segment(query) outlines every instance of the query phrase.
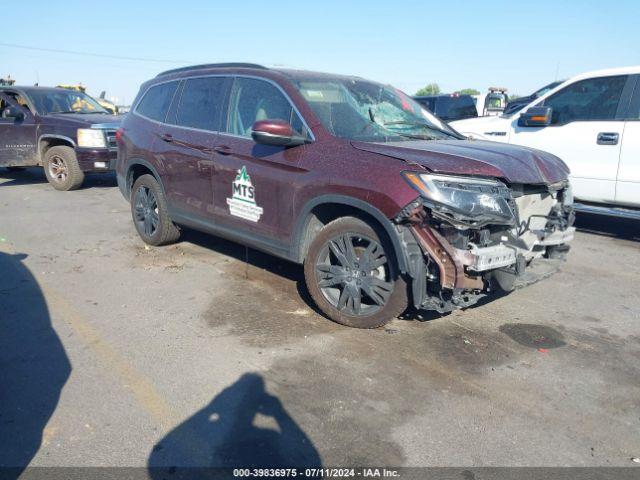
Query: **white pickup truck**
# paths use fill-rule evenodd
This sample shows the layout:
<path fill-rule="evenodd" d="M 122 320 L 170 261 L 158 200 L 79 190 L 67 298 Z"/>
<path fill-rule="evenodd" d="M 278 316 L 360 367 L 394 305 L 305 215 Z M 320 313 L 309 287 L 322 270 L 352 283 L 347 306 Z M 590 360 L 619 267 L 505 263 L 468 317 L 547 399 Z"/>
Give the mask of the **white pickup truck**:
<path fill-rule="evenodd" d="M 450 122 L 451 126 L 468 137 L 509 143 L 531 147 L 552 153 L 564 160 L 570 168 L 574 196 L 577 200 L 576 209 L 589 212 L 633 218 L 640 218 L 640 66 L 596 71 L 576 76 L 560 84 L 519 111 L 510 115 L 476 118 Z"/>

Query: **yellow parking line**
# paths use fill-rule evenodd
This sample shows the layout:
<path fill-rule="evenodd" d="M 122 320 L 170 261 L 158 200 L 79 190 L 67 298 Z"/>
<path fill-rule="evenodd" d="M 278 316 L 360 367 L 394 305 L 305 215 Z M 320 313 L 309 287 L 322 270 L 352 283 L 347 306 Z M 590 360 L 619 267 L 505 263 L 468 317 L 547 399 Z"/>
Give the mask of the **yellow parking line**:
<path fill-rule="evenodd" d="M 146 411 L 156 420 L 165 426 L 175 423 L 170 407 L 149 379 L 141 373 L 123 356 L 110 345 L 100 337 L 98 330 L 93 327 L 84 316 L 71 305 L 56 291 L 50 287 L 41 285 L 46 300 L 50 310 L 60 317 L 101 361 L 102 367 L 116 375 L 127 389 L 131 391 L 139 404 Z"/>
<path fill-rule="evenodd" d="M 127 358 L 102 339 L 98 330 L 94 328 L 84 315 L 77 310 L 60 294 L 53 288 L 46 285 L 39 279 L 37 279 L 51 315 L 61 318 L 100 361 L 101 366 L 109 372 L 117 376 L 126 389 L 130 390 L 141 407 L 158 422 L 164 427 L 178 423 L 168 404 L 149 379 L 132 365 Z M 0 242 L 0 251 L 10 255 L 15 253 L 8 242 Z M 34 272 L 30 272 L 37 278 Z"/>

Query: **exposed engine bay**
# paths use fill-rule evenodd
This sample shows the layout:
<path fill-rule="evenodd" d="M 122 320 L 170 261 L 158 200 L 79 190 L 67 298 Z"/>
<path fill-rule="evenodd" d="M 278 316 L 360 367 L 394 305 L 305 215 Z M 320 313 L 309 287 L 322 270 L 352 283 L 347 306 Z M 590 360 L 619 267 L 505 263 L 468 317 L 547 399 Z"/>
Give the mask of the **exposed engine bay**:
<path fill-rule="evenodd" d="M 396 218 L 409 260 L 414 306 L 420 309 L 435 310 L 442 313 L 469 306 L 494 291 L 509 292 L 515 289 L 519 280 L 535 265 L 545 262 L 557 264 L 566 254 L 575 231 L 572 192 L 567 181 L 552 185 L 510 185 L 494 180 L 468 182 L 460 177 L 444 177 L 422 174 L 420 180 L 415 182 L 422 195 L 402 210 Z"/>

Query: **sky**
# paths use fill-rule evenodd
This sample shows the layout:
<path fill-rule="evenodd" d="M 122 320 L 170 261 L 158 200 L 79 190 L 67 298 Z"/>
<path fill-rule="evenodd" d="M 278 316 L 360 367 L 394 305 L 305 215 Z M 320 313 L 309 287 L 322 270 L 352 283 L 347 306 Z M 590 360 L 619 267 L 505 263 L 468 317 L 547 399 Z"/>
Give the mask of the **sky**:
<path fill-rule="evenodd" d="M 0 44 L 0 76 L 10 75 L 20 84 L 56 85 L 81 83 L 95 96 L 104 90 L 121 104 L 131 103 L 141 83 L 164 70 L 191 64 L 237 61 L 354 75 L 394 85 L 410 94 L 430 82 L 438 83 L 444 94 L 468 87 L 484 91 L 491 86 L 507 87 L 511 93 L 525 95 L 554 80 L 597 69 L 640 64 L 640 0 L 470 1 L 393 1 L 327 0 L 297 1 L 111 0 L 107 2 L 22 0 L 7 8 Z"/>

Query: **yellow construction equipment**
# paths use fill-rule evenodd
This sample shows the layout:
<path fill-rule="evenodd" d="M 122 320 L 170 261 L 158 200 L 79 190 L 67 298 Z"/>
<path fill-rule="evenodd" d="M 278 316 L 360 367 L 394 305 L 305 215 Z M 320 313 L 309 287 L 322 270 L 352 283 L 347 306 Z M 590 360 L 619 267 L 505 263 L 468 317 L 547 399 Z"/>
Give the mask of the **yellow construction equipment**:
<path fill-rule="evenodd" d="M 94 98 L 94 100 L 110 113 L 117 115 L 119 113 L 117 105 L 110 101 L 105 98 L 105 91 L 102 91 L 99 98 Z M 86 88 L 83 84 L 68 85 L 62 84 L 56 86 L 59 88 L 63 88 L 67 89 L 80 91 L 86 94 Z"/>

